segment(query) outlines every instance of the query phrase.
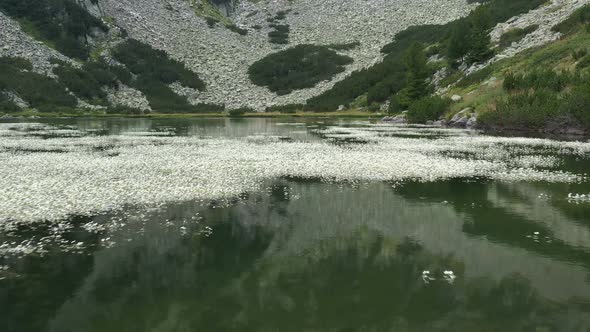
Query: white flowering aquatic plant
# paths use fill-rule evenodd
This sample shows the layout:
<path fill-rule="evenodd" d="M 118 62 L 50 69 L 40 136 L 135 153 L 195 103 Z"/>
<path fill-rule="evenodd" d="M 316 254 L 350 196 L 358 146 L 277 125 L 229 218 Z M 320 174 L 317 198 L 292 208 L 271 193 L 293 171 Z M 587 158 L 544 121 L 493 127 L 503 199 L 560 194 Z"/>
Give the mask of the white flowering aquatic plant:
<path fill-rule="evenodd" d="M 456 178 L 486 178 L 501 181 L 540 181 L 567 183 L 586 181 L 585 174 L 576 174 L 556 169 L 563 156 L 589 156 L 590 142 L 563 142 L 541 139 L 493 137 L 476 134 L 462 130 L 421 127 L 387 127 L 378 125 L 318 127 L 309 130 L 327 139 L 316 141 L 289 141 L 287 137 L 256 135 L 241 139 L 190 137 L 175 137 L 172 132 L 134 132 L 108 136 L 100 136 L 73 128 L 54 127 L 38 124 L 0 124 L 0 234 L 11 232 L 19 225 L 51 222 L 58 227 L 68 227 L 67 217 L 73 215 L 94 215 L 128 206 L 151 206 L 171 202 L 235 198 L 244 192 L 260 190 L 265 181 L 283 177 L 312 178 L 329 182 L 386 181 L 397 182 L 409 180 L 428 182 Z M 5 250 L 28 252 L 35 249 L 35 243 L 23 241 L 5 246 Z M 365 144 L 332 144 L 342 139 L 359 140 Z M 84 226 L 91 230 L 101 230 L 102 225 L 91 223 Z M 76 242 L 62 244 L 75 248 L 83 246 Z M 68 130 L 67 136 L 48 139 L 39 136 L 64 136 L 64 130 Z"/>

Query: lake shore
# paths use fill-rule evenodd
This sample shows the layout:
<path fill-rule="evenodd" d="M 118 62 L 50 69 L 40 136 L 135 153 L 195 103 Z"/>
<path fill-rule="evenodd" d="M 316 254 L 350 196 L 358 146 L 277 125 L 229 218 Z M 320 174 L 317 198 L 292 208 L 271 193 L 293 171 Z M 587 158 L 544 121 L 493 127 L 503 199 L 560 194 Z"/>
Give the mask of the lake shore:
<path fill-rule="evenodd" d="M 372 113 L 354 110 L 349 111 L 321 112 L 299 112 L 291 113 L 269 112 L 258 112 L 246 113 L 240 116 L 231 116 L 226 113 L 151 113 L 138 115 L 130 114 L 111 114 L 81 111 L 79 113 L 41 112 L 34 112 L 30 111 L 15 113 L 6 113 L 0 116 L 0 120 L 4 119 L 33 118 L 50 118 L 71 117 L 86 118 L 90 117 L 103 118 L 110 118 L 114 117 L 127 118 L 233 118 L 280 118 L 287 117 L 310 118 L 347 118 L 380 119 L 386 114 L 378 113 Z"/>

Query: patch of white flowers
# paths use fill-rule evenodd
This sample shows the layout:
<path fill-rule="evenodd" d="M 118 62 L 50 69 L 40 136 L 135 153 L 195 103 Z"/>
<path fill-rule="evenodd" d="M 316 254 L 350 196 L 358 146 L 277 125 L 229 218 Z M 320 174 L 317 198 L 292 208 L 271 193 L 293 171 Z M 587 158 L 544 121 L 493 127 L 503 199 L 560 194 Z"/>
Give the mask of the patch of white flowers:
<path fill-rule="evenodd" d="M 590 193 L 588 194 L 581 194 L 569 193 L 567 198 L 570 203 L 578 204 L 585 203 L 590 203 Z"/>
<path fill-rule="evenodd" d="M 144 133 L 130 135 L 73 137 L 46 139 L 21 134 L 33 128 L 51 133 L 51 129 L 43 125 L 13 125 L 0 127 L 4 137 L 0 141 L 0 231 L 5 230 L 14 222 L 33 222 L 43 220 L 60 220 L 74 214 L 91 215 L 102 211 L 115 210 L 125 205 L 146 205 L 177 201 L 216 199 L 234 197 L 245 191 L 258 190 L 265 180 L 286 176 L 322 179 L 326 181 L 401 181 L 411 179 L 425 182 L 454 178 L 484 177 L 505 181 L 528 181 L 575 182 L 584 180 L 584 176 L 547 168 L 558 164 L 555 154 L 585 154 L 590 153 L 590 143 L 578 142 L 561 142 L 537 139 L 479 136 L 453 130 L 435 138 L 410 138 L 404 136 L 411 130 L 421 132 L 438 131 L 442 129 L 370 126 L 365 128 L 333 127 L 319 131 L 326 136 L 367 139 L 371 144 L 334 145 L 326 141 L 304 142 L 300 141 L 288 142 L 276 137 L 257 136 L 246 139 L 229 139 L 189 137 L 169 137 L 169 133 L 152 135 Z M 540 153 L 540 149 L 554 154 Z"/>

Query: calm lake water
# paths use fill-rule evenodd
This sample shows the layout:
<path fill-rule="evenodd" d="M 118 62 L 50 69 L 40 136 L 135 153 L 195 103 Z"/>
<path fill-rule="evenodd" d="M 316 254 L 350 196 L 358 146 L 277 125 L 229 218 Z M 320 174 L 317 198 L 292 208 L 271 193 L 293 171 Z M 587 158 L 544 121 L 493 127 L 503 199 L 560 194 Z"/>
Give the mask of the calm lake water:
<path fill-rule="evenodd" d="M 1 163 L 17 163 L 19 158 L 40 158 L 38 169 L 32 168 L 21 176 L 54 179 L 57 173 L 75 169 L 81 176 L 68 175 L 76 189 L 81 200 L 60 208 L 60 199 L 49 197 L 48 209 L 63 209 L 65 216 L 41 221 L 35 213 L 46 208 L 42 201 L 19 205 L 25 196 L 10 201 L 18 184 L 5 177 L 0 182 L 0 200 L 17 206 L 8 214 L 0 214 L 0 221 L 13 226 L 0 228 L 0 326 L 1 332 L 62 331 L 479 331 L 590 331 L 590 184 L 586 176 L 590 169 L 590 156 L 584 142 L 543 143 L 488 137 L 486 148 L 431 152 L 448 158 L 435 160 L 426 173 L 438 174 L 437 164 L 448 163 L 449 176 L 377 180 L 387 171 L 362 165 L 372 177 L 347 173 L 361 160 L 342 167 L 340 149 L 365 152 L 377 164 L 396 156 L 367 149 L 394 144 L 420 143 L 420 149 L 438 147 L 456 139 L 465 142 L 483 140 L 483 134 L 461 131 L 403 127 L 396 129 L 363 121 L 259 119 L 194 119 L 172 120 L 142 119 L 58 119 L 0 125 L 0 169 L 14 177 L 18 170 L 2 168 Z M 150 148 L 175 146 L 169 157 L 191 153 L 210 140 L 249 141 L 263 151 L 272 141 L 280 152 L 295 147 L 319 149 L 317 157 L 294 151 L 308 164 L 332 152 L 335 159 L 332 179 L 285 169 L 284 176 L 267 176 L 238 194 L 211 199 L 171 195 L 164 182 L 156 184 L 163 193 L 138 192 L 125 181 L 131 172 L 121 160 L 132 154 L 145 155 L 142 143 L 127 143 L 127 137 L 150 138 Z M 462 173 L 468 165 L 455 165 L 455 161 L 486 159 L 493 147 L 510 152 L 504 163 L 512 167 L 507 174 L 502 166 L 490 174 Z M 193 181 L 171 165 L 161 166 L 161 161 L 147 157 L 138 168 L 145 174 L 156 168 L 172 179 Z M 86 182 L 90 173 L 103 180 L 99 167 L 107 159 L 122 171 L 119 178 L 97 183 Z M 69 183 L 43 186 L 43 182 L 38 187 L 30 186 L 30 195 L 61 195 Z M 82 166 L 63 158 L 86 151 L 65 149 L 84 144 L 92 145 L 91 157 Z M 107 185 L 122 204 L 105 205 L 111 197 L 99 191 Z M 219 158 L 204 149 L 195 158 Z M 217 164 L 221 167 L 234 161 L 224 157 Z M 529 179 L 523 170 L 541 172 Z M 96 196 L 98 207 L 84 205 Z M 110 139 L 115 148 L 105 148 L 104 139 Z M 236 170 L 214 175 L 229 178 Z M 255 153 L 242 159 L 262 158 Z M 580 178 L 564 178 L 563 172 Z M 580 153 L 563 153 L 577 148 Z M 236 155 L 247 147 L 238 146 Z"/>

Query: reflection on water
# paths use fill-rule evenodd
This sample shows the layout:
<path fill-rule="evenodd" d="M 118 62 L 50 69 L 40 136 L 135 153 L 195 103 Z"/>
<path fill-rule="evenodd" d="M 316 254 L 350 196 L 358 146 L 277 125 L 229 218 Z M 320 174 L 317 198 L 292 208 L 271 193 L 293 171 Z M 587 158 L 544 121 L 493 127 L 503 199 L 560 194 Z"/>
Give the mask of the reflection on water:
<path fill-rule="evenodd" d="M 460 179 L 426 183 L 361 182 L 354 184 L 330 183 L 298 179 L 277 179 L 267 182 L 261 191 L 246 193 L 230 201 L 196 202 L 169 202 L 156 207 L 130 206 L 121 211 L 86 217 L 72 217 L 72 228 L 59 231 L 69 247 L 48 247 L 45 254 L 0 258 L 0 264 L 10 267 L 0 275 L 0 325 L 3 331 L 360 331 L 587 331 L 590 327 L 590 204 L 572 204 L 566 199 L 570 192 L 590 192 L 587 183 L 559 184 Z M 298 139 L 321 139 L 305 129 L 314 123 L 279 125 L 270 120 L 256 121 L 248 125 L 215 120 L 196 121 L 192 123 L 157 125 L 151 120 L 100 120 L 100 126 L 89 120 L 75 125 L 109 132 L 147 132 L 168 126 L 179 132 L 205 136 L 300 135 Z M 58 231 L 40 226 L 33 230 L 24 228 L 1 236 L 13 239 L 48 236 Z M 583 159 L 564 162 L 572 170 L 588 161 Z M 445 278 L 445 271 L 452 271 L 456 279 Z"/>

